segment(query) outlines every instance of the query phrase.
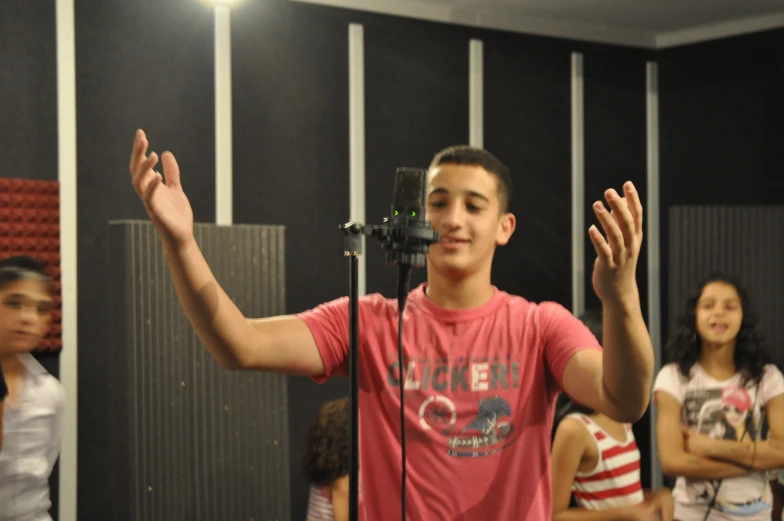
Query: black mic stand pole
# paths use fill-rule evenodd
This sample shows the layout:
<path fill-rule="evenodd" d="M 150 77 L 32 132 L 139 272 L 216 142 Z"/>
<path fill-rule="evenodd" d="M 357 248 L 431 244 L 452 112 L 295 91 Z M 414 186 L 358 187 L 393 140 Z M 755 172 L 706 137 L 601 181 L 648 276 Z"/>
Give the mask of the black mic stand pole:
<path fill-rule="evenodd" d="M 358 521 L 359 491 L 359 422 L 358 418 L 359 392 L 359 369 L 358 346 L 359 333 L 358 308 L 358 257 L 362 254 L 363 226 L 357 223 L 349 222 L 339 227 L 344 233 L 345 237 L 344 256 L 349 257 L 350 268 L 349 293 L 349 317 L 350 339 L 349 359 L 350 391 L 349 399 L 350 407 L 350 421 L 351 443 L 350 449 L 349 496 L 349 521 Z"/>

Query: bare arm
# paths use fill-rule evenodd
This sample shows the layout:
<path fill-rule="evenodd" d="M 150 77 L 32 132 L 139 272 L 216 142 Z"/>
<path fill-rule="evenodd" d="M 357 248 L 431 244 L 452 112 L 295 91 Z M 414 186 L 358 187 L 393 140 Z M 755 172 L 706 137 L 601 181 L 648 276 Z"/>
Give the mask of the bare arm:
<path fill-rule="evenodd" d="M 655 403 L 658 410 L 657 423 L 657 440 L 659 451 L 659 458 L 663 472 L 667 475 L 697 480 L 720 479 L 741 476 L 748 473 L 745 469 L 734 464 L 718 461 L 686 452 L 684 445 L 681 424 L 681 404 L 672 396 L 662 391 L 656 391 L 655 396 Z"/>
<path fill-rule="evenodd" d="M 770 431 L 770 440 L 756 441 L 751 440 L 740 442 L 732 440 L 714 439 L 699 435 L 700 452 L 710 458 L 725 461 L 751 469 L 760 471 L 784 468 L 784 448 L 779 440 L 784 440 L 784 393 L 773 398 L 766 403 L 765 409 Z"/>
<path fill-rule="evenodd" d="M 569 508 L 574 479 L 590 441 L 588 431 L 574 419 L 565 419 L 558 426 L 552 448 L 552 521 L 630 521 L 637 518 L 632 517 L 634 507 L 620 508 L 597 511 L 580 508 Z"/>
<path fill-rule="evenodd" d="M 649 405 L 654 368 L 653 348 L 640 306 L 639 295 L 625 302 L 605 302 L 603 306 L 603 372 L 602 387 L 604 391 L 606 414 L 617 421 L 633 423 L 640 419 Z"/>
<path fill-rule="evenodd" d="M 167 152 L 162 155 L 165 179 L 154 169 L 158 162 L 158 155 L 153 152 L 147 155 L 148 142 L 145 133 L 139 129 L 135 138 L 129 166 L 133 185 L 162 240 L 165 258 L 171 273 L 180 304 L 199 337 L 216 360 L 225 368 L 245 368 L 314 376 L 323 373 L 324 367 L 314 339 L 307 326 L 301 319 L 291 316 L 249 321 L 221 288 L 198 247 L 193 234 L 193 213 L 189 202 L 182 188 L 180 171 L 174 156 Z"/>
<path fill-rule="evenodd" d="M 164 252 L 182 308 L 202 341 L 216 360 L 227 369 L 255 369 L 292 374 L 316 376 L 323 373 L 324 365 L 310 330 L 303 320 L 294 316 L 286 316 L 248 320 L 219 285 L 194 239 L 179 249 L 164 243 Z"/>
<path fill-rule="evenodd" d="M 331 488 L 331 496 L 334 520 L 337 521 L 348 521 L 349 517 L 349 477 L 345 476 L 335 481 Z"/>
<path fill-rule="evenodd" d="M 641 310 L 639 291 L 636 280 L 636 268 L 641 248 L 643 232 L 643 211 L 638 192 L 631 183 L 625 183 L 623 198 L 614 190 L 606 190 L 605 197 L 611 209 L 610 213 L 600 200 L 592 206 L 606 234 L 606 240 L 594 225 L 588 231 L 597 254 L 593 275 L 593 286 L 603 305 L 603 351 L 601 363 L 597 363 L 594 356 L 587 351 L 573 356 L 588 358 L 584 363 L 576 362 L 575 382 L 585 380 L 576 394 L 567 389 L 571 396 L 581 396 L 580 400 L 617 421 L 632 423 L 640 419 L 649 405 L 654 366 L 653 348 Z"/>
<path fill-rule="evenodd" d="M 569 396 L 578 397 L 580 402 L 597 411 L 602 413 L 615 420 L 627 423 L 634 423 L 640 416 L 638 399 L 644 398 L 635 398 L 630 401 L 620 401 L 611 394 L 610 388 L 606 383 L 606 350 L 585 349 L 578 352 L 570 358 L 564 369 L 563 376 L 563 388 Z M 643 395 L 648 396 L 645 400 L 649 400 L 649 393 L 647 390 Z M 641 408 L 642 412 L 647 408 L 647 404 Z M 633 408 L 629 405 L 634 401 Z"/>

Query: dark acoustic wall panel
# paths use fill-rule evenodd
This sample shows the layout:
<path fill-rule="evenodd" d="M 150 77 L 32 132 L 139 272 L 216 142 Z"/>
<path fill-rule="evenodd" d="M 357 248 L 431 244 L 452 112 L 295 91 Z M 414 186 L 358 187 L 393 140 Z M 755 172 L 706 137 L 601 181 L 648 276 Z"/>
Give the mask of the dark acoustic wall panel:
<path fill-rule="evenodd" d="M 108 433 L 95 427 L 104 421 L 111 404 L 105 391 L 107 366 L 103 364 L 107 346 L 118 339 L 109 326 L 109 242 L 107 222 L 120 219 L 147 219 L 146 213 L 131 185 L 127 165 L 136 128 L 147 130 L 151 150 L 160 154 L 167 150 L 174 152 L 181 170 L 182 182 L 198 222 L 211 222 L 215 215 L 214 44 L 214 10 L 210 3 L 191 0 L 137 0 L 130 2 L 79 0 L 74 2 L 76 62 L 77 149 L 78 329 L 79 377 L 78 398 L 78 516 L 81 521 L 111 519 L 103 514 L 112 508 L 110 495 L 93 493 L 105 486 L 105 463 L 112 458 Z"/>
<path fill-rule="evenodd" d="M 348 69 L 348 24 L 357 20 L 344 10 L 289 1 L 245 1 L 232 8 L 232 82 L 233 96 L 234 222 L 246 224 L 280 223 L 286 227 L 286 313 L 296 313 L 347 294 L 349 269 L 338 225 L 349 220 Z M 288 390 L 290 404 L 289 431 L 292 455 L 290 465 L 292 520 L 305 520 L 309 489 L 303 473 L 300 456 L 308 429 L 323 401 L 348 395 L 348 379 L 335 377 L 321 386 L 309 378 L 290 377 Z M 392 172 L 388 188 L 391 195 Z"/>
<path fill-rule="evenodd" d="M 570 77 L 569 68 L 570 42 L 506 33 L 486 32 L 476 36 L 484 41 L 484 146 L 509 167 L 515 192 L 509 209 L 517 217 L 517 227 L 508 244 L 496 250 L 492 282 L 501 289 L 534 301 L 557 301 L 569 308 L 571 299 L 570 208 Z"/>
<path fill-rule="evenodd" d="M 592 224 L 603 230 L 592 208 L 594 201 L 601 200 L 607 205 L 603 192 L 612 187 L 621 195 L 624 181 L 633 181 L 645 209 L 647 196 L 646 133 L 646 51 L 603 47 L 596 48 L 590 47 L 584 51 L 584 109 L 585 155 L 585 225 L 583 230 L 585 259 L 585 283 L 586 309 L 601 309 L 601 302 L 593 290 L 592 276 L 596 253 L 586 230 Z M 650 486 L 650 422 L 647 414 L 634 425 L 634 432 L 641 455 L 641 474 L 644 488 Z M 643 313 L 647 317 L 647 243 L 644 237 L 637 268 L 637 279 Z"/>
<path fill-rule="evenodd" d="M 784 28 L 764 32 L 665 50 L 658 54 L 659 71 L 661 231 L 669 229 L 669 208 L 681 205 L 784 205 L 784 178 L 781 174 L 781 144 L 784 140 L 784 127 L 780 123 L 784 110 Z M 667 239 L 662 235 L 661 262 L 669 258 Z M 667 298 L 662 298 L 662 317 L 671 316 Z M 662 288 L 670 287 L 667 270 L 662 271 Z"/>
<path fill-rule="evenodd" d="M 604 195 L 605 190 L 613 188 L 623 196 L 622 188 L 624 181 L 632 181 L 640 195 L 644 208 L 646 203 L 647 166 L 646 161 L 646 52 L 636 50 L 604 48 L 584 55 L 585 159 L 585 239 L 586 309 L 599 308 L 601 304 L 593 289 L 591 278 L 596 252 L 586 230 L 592 223 L 603 229 L 592 208 L 594 201 L 601 200 L 607 205 Z M 644 240 L 637 271 L 637 277 L 644 314 L 647 308 L 647 242 Z"/>
<path fill-rule="evenodd" d="M 415 20 L 402 21 L 393 17 L 372 17 L 364 22 L 365 47 L 366 183 L 366 218 L 369 223 L 381 224 L 383 217 L 389 217 L 396 166 L 427 168 L 434 154 L 447 146 L 466 143 L 468 138 L 468 34 L 454 27 Z M 386 264 L 383 251 L 377 239 L 368 239 L 366 251 L 367 291 L 394 298 L 396 289 L 396 269 Z M 426 268 L 412 270 L 411 288 L 426 280 Z"/>
<path fill-rule="evenodd" d="M 253 372 L 231 372 L 221 369 L 201 343 L 181 310 L 162 252 L 157 232 L 148 221 L 123 221 L 110 224 L 112 317 L 113 344 L 106 346 L 102 356 L 111 357 L 110 371 L 103 375 L 111 390 L 112 407 L 110 421 L 113 442 L 110 461 L 103 461 L 105 489 L 91 491 L 96 495 L 104 493 L 113 498 L 114 509 L 102 518 L 118 521 L 213 520 L 289 520 L 289 447 L 287 382 L 284 376 Z M 220 284 L 245 315 L 260 317 L 280 315 L 285 307 L 284 228 L 280 226 L 220 226 L 202 224 L 196 226 L 196 238 Z M 203 291 L 214 296 L 216 287 L 204 287 Z"/>
<path fill-rule="evenodd" d="M 781 368 L 784 364 L 784 310 L 784 206 L 758 206 L 754 207 L 722 206 L 676 206 L 669 210 L 669 284 L 668 288 L 669 322 L 672 331 L 688 297 L 692 294 L 700 280 L 713 271 L 718 270 L 738 276 L 747 288 L 753 305 L 760 319 L 760 326 L 767 339 L 772 355 Z"/>
<path fill-rule="evenodd" d="M 53 181 L 58 180 L 57 149 L 57 78 L 55 0 L 1 0 L 0 5 L 0 98 L 2 102 L 2 117 L 0 121 L 0 176 Z"/>

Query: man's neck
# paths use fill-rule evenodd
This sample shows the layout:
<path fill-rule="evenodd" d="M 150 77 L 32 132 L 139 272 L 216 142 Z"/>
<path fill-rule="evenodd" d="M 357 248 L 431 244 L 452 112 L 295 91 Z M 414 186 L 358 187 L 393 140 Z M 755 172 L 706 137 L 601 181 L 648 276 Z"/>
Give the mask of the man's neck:
<path fill-rule="evenodd" d="M 432 302 L 445 309 L 470 309 L 480 307 L 490 301 L 496 291 L 491 284 L 489 274 L 478 273 L 467 278 L 459 279 L 447 278 L 431 270 L 428 274 L 428 280 L 426 288 L 426 295 Z"/>

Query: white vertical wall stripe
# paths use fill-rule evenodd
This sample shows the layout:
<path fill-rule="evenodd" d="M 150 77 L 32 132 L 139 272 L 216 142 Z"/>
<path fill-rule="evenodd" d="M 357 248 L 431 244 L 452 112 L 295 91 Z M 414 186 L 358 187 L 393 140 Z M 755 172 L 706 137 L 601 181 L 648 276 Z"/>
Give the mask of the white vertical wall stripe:
<path fill-rule="evenodd" d="M 584 206 L 584 106 L 583 79 L 583 55 L 576 52 L 571 54 L 571 126 L 572 148 L 572 176 L 571 180 L 572 200 L 572 310 L 575 315 L 581 315 L 585 309 L 585 240 L 587 231 L 585 227 Z"/>
<path fill-rule="evenodd" d="M 655 374 L 660 370 L 662 357 L 662 344 L 660 258 L 660 214 L 659 129 L 658 96 L 658 68 L 656 62 L 647 62 L 646 67 L 646 100 L 647 178 L 645 210 L 648 278 L 648 324 L 655 356 Z M 662 486 L 662 474 L 657 453 L 656 433 L 656 409 L 651 407 L 650 419 L 651 447 L 651 485 L 654 490 Z"/>
<path fill-rule="evenodd" d="M 349 154 L 350 158 L 349 185 L 350 215 L 351 220 L 365 225 L 365 106 L 364 83 L 364 43 L 363 26 L 359 24 L 349 24 Z M 359 255 L 358 260 L 358 277 L 357 286 L 359 297 L 366 293 L 366 255 Z M 363 251 L 365 248 L 365 238 L 363 237 Z"/>
<path fill-rule="evenodd" d="M 469 41 L 469 144 L 476 147 L 484 148 L 483 133 L 484 124 L 483 103 L 483 43 L 481 40 L 473 39 Z"/>
<path fill-rule="evenodd" d="M 66 410 L 59 465 L 59 520 L 64 521 L 77 521 L 77 507 L 78 391 L 77 248 L 77 176 L 76 97 L 74 0 L 56 0 L 57 105 L 58 137 L 58 169 L 60 216 L 60 252 L 63 348 L 59 358 L 60 368 L 60 378 L 66 394 Z"/>
<path fill-rule="evenodd" d="M 231 225 L 233 221 L 233 177 L 232 120 L 232 79 L 231 56 L 231 8 L 227 5 L 216 5 L 214 9 L 214 77 L 215 99 L 215 155 L 216 165 L 215 178 L 216 184 L 215 188 L 216 204 L 215 211 L 217 225 Z"/>

